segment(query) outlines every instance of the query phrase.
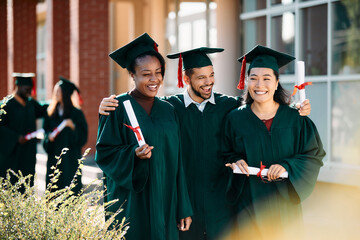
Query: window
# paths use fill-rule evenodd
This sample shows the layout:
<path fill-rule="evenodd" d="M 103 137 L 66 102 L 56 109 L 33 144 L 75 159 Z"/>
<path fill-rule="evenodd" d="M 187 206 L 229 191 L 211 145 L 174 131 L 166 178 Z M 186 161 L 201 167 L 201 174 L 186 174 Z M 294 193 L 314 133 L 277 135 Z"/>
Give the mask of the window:
<path fill-rule="evenodd" d="M 210 0 L 189 1 L 179 0 L 170 0 L 168 6 L 168 17 L 166 23 L 166 35 L 169 45 L 167 52 L 171 53 L 189 50 L 193 48 L 204 47 L 217 47 L 216 15 L 216 3 Z M 166 79 L 177 79 L 177 61 L 173 60 L 167 61 Z M 171 94 L 184 90 L 176 88 L 177 81 L 165 81 L 166 87 L 166 94 Z"/>
<path fill-rule="evenodd" d="M 359 159 L 360 153 L 360 120 L 359 116 L 360 108 L 358 96 L 360 89 L 360 81 L 343 81 L 341 82 L 334 82 L 332 85 L 332 110 L 331 114 L 332 118 L 332 161 L 354 165 L 360 165 Z"/>
<path fill-rule="evenodd" d="M 294 38 L 295 20 L 295 16 L 293 12 L 285 12 L 279 16 L 272 17 L 271 22 L 271 47 L 279 51 L 284 52 L 291 55 L 296 55 L 294 54 L 295 46 Z M 293 62 L 280 69 L 280 74 L 294 73 L 294 62 Z"/>
<path fill-rule="evenodd" d="M 271 0 L 271 4 L 274 5 L 284 5 L 289 4 L 294 2 L 294 0 Z"/>
<path fill-rule="evenodd" d="M 245 52 L 249 51 L 250 50 L 254 47 L 254 45 L 260 44 L 261 45 L 266 45 L 266 18 L 264 17 L 256 17 L 258 18 L 251 19 L 244 21 L 243 20 L 243 25 L 244 31 L 246 34 L 244 36 L 244 45 L 246 50 Z"/>
<path fill-rule="evenodd" d="M 339 2 L 333 3 L 332 12 L 333 16 L 332 21 L 332 72 L 334 74 L 349 74 L 360 73 L 360 25 L 359 21 L 360 17 L 359 4 L 355 1 L 343 1 Z"/>
<path fill-rule="evenodd" d="M 244 4 L 244 11 L 246 12 L 255 11 L 253 10 L 258 10 L 266 8 L 266 1 L 262 0 L 254 0 L 252 1 L 245 1 Z"/>
<path fill-rule="evenodd" d="M 37 29 L 37 52 L 36 57 L 37 61 L 36 66 L 37 64 L 37 71 L 36 75 L 37 85 L 36 83 L 37 99 L 39 101 L 45 101 L 46 99 L 46 87 L 45 83 L 46 61 L 46 50 L 45 52 L 46 46 L 45 42 L 46 38 L 46 33 L 45 22 L 42 22 L 38 24 Z"/>
<path fill-rule="evenodd" d="M 319 6 L 304 8 L 300 10 L 300 22 L 302 23 L 300 33 L 299 40 L 299 44 L 300 54 L 299 59 L 304 60 L 306 69 L 306 74 L 314 76 L 315 75 L 327 75 L 327 26 L 327 5 L 319 5 Z"/>

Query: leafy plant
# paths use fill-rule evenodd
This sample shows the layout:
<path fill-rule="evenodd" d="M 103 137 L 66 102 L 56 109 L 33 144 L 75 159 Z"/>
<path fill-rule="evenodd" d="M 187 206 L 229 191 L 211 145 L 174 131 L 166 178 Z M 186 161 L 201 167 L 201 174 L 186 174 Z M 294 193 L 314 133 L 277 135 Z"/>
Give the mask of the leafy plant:
<path fill-rule="evenodd" d="M 6 114 L 6 110 L 5 112 L 4 108 L 6 104 L 10 99 L 14 97 L 14 95 L 9 95 L 5 97 L 4 97 L 2 101 L 1 100 L 0 109 L 0 121 L 2 121 L 1 117 L 2 117 L 3 114 Z"/>
<path fill-rule="evenodd" d="M 46 188 L 44 195 L 40 196 L 36 192 L 36 185 L 32 187 L 30 183 L 31 175 L 23 176 L 21 172 L 16 173 L 12 170 L 8 170 L 6 178 L 0 178 L 0 239 L 123 239 L 129 226 L 125 222 L 125 217 L 120 223 L 114 219 L 123 209 L 111 214 L 105 222 L 105 211 L 110 205 L 114 204 L 117 200 L 103 204 L 101 204 L 105 190 L 101 180 L 94 180 L 95 188 L 91 191 L 87 192 L 87 188 L 83 189 L 79 195 L 75 195 L 72 190 L 76 184 L 76 179 L 75 175 L 69 187 L 55 191 L 57 188 L 56 183 L 61 173 L 57 167 L 61 162 L 61 157 L 69 149 L 63 149 L 57 163 L 53 168 L 53 173 L 51 177 L 51 181 Z M 79 168 L 76 174 L 81 175 L 81 169 L 83 165 L 83 161 L 90 150 L 88 148 L 81 159 L 79 159 Z M 9 179 L 15 176 L 19 179 L 14 185 Z"/>

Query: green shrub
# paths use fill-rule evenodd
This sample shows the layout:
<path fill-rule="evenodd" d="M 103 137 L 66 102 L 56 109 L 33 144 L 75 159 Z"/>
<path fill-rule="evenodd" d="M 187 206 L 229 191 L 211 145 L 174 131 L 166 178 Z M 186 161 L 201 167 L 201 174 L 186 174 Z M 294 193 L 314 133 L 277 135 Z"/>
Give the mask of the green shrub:
<path fill-rule="evenodd" d="M 120 222 L 115 222 L 115 216 L 121 212 L 121 209 L 114 213 L 105 221 L 104 210 L 116 201 L 101 205 L 105 191 L 100 180 L 93 181 L 96 187 L 86 194 L 86 187 L 80 195 L 75 195 L 71 190 L 76 184 L 76 178 L 74 177 L 72 182 L 68 188 L 59 190 L 54 192 L 53 190 L 57 188 L 56 183 L 61 173 L 57 168 L 61 161 L 61 156 L 67 152 L 64 148 L 62 153 L 58 158 L 58 163 L 53 168 L 54 172 L 43 196 L 39 196 L 36 192 L 36 186 L 30 186 L 30 180 L 31 176 L 22 176 L 21 172 L 17 173 L 11 170 L 8 171 L 6 179 L 0 177 L 0 239 L 123 239 L 128 227 L 125 223 L 125 218 Z M 85 157 L 90 149 L 86 149 L 83 158 L 79 160 L 79 171 L 75 174 L 81 174 L 81 170 Z M 14 175 L 20 179 L 15 184 L 11 184 L 10 175 Z"/>

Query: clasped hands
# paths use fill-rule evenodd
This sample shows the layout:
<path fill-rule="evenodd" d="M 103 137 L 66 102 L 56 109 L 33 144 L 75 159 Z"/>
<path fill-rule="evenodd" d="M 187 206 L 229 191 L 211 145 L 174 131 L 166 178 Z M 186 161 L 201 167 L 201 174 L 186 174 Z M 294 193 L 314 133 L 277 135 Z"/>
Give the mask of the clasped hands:
<path fill-rule="evenodd" d="M 270 166 L 268 171 L 267 174 L 267 180 L 269 181 L 273 181 L 279 178 L 286 170 L 284 167 L 278 164 L 274 164 Z M 224 165 L 227 167 L 229 167 L 233 169 L 233 171 L 236 167 L 237 166 L 241 171 L 243 173 L 249 176 L 248 164 L 244 161 L 246 160 L 241 159 L 234 163 L 228 163 Z"/>

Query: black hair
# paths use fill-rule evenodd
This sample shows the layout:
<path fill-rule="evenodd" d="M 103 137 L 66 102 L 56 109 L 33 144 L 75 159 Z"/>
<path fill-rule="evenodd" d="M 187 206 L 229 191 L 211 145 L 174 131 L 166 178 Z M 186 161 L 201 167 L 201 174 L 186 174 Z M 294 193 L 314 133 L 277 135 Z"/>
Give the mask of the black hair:
<path fill-rule="evenodd" d="M 62 86 L 64 85 L 59 85 L 62 95 L 62 100 L 64 107 L 63 118 L 69 118 L 72 110 L 73 104 L 71 98 L 73 91 L 68 91 L 63 89 Z M 51 117 L 57 116 L 58 115 L 58 111 L 56 111 L 57 107 L 60 105 L 59 101 L 58 103 L 54 97 L 53 97 L 52 101 L 49 106 L 48 109 L 48 115 Z"/>
<path fill-rule="evenodd" d="M 65 118 L 69 118 L 73 105 L 71 98 L 73 91 L 68 91 L 64 90 L 61 86 L 63 85 L 60 85 L 60 87 L 62 90 L 62 97 L 64 108 L 64 112 L 63 117 Z"/>
<path fill-rule="evenodd" d="M 193 75 L 194 71 L 194 69 L 193 68 L 189 68 L 191 69 L 186 69 L 185 71 L 185 75 L 189 77 L 190 79 L 192 75 Z"/>
<path fill-rule="evenodd" d="M 289 92 L 281 86 L 280 81 L 278 84 L 278 85 L 277 89 L 274 94 L 274 98 L 273 96 L 274 101 L 280 104 L 287 105 L 289 105 L 291 101 L 291 96 Z M 247 88 L 246 91 L 245 90 L 243 95 L 244 103 L 246 104 L 252 104 L 254 101 L 251 96 Z M 273 72 L 275 76 L 277 81 L 279 81 L 279 75 L 279 73 L 273 70 Z M 250 73 L 250 68 L 247 73 L 248 77 Z"/>
<path fill-rule="evenodd" d="M 137 63 L 137 60 L 146 56 L 155 56 L 160 61 L 161 67 L 161 74 L 164 79 L 165 71 L 165 61 L 163 57 L 160 53 L 153 51 L 148 51 L 150 52 L 145 52 L 136 57 L 128 66 L 127 69 L 129 73 L 131 73 L 135 74 L 135 67 Z"/>

